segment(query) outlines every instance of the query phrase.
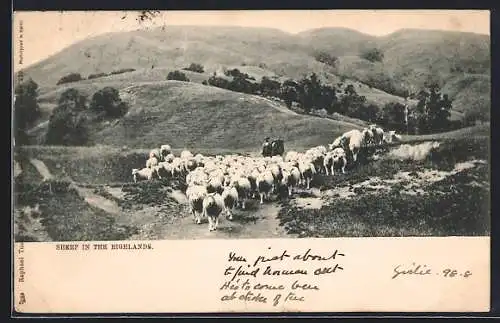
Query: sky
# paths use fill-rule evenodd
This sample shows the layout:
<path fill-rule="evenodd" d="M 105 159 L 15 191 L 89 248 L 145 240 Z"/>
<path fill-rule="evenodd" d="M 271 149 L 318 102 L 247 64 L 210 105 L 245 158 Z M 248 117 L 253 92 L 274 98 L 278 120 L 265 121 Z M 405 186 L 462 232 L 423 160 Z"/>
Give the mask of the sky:
<path fill-rule="evenodd" d="M 206 26 L 223 25 L 233 25 L 249 27 L 261 27 L 276 28 L 292 34 L 310 29 L 328 27 L 341 27 L 354 29 L 367 34 L 378 36 L 386 35 L 402 28 L 432 29 L 471 32 L 490 35 L 490 13 L 486 10 L 288 10 L 284 11 L 258 10 L 243 10 L 241 11 L 161 11 L 158 16 L 145 22 L 138 20 L 138 12 L 128 11 L 34 11 L 15 12 L 13 22 L 13 56 L 14 72 L 47 58 L 74 43 L 86 38 L 109 32 L 125 31 L 158 26 L 181 25 L 202 25 Z"/>

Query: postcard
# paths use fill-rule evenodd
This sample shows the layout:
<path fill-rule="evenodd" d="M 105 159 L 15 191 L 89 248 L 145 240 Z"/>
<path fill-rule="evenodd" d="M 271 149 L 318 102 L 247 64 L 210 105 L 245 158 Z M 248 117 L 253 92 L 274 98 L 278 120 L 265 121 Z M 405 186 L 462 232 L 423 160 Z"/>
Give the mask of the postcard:
<path fill-rule="evenodd" d="M 490 12 L 483 10 L 316 10 L 150 11 L 19 11 L 13 13 L 13 78 L 12 169 L 13 311 L 20 313 L 155 313 L 358 312 L 488 312 L 490 308 L 490 132 L 491 85 Z"/>

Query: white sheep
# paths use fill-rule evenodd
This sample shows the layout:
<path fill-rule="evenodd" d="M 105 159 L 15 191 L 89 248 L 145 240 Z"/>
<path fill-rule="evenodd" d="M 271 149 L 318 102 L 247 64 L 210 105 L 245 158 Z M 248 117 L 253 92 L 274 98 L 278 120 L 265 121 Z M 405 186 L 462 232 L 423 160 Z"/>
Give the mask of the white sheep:
<path fill-rule="evenodd" d="M 332 151 L 333 163 L 331 169 L 331 175 L 334 175 L 334 169 L 336 168 L 340 168 L 343 174 L 345 174 L 345 168 L 347 165 L 347 159 L 345 151 L 343 148 L 338 147 Z"/>
<path fill-rule="evenodd" d="M 158 165 L 158 163 L 159 163 L 157 158 L 155 157 L 150 157 L 146 162 L 146 168 L 153 168 L 153 167 Z"/>
<path fill-rule="evenodd" d="M 184 159 L 185 160 L 189 159 L 194 157 L 192 153 L 188 150 L 183 150 L 181 153 L 180 158 Z"/>
<path fill-rule="evenodd" d="M 306 189 L 310 189 L 310 184 L 313 179 L 314 179 L 314 175 L 316 174 L 316 169 L 314 165 L 311 161 L 306 160 L 302 160 L 299 164 L 299 170 L 301 174 L 301 181 L 302 185 L 305 181 L 306 185 Z"/>
<path fill-rule="evenodd" d="M 242 209 L 246 209 L 246 202 L 251 193 L 251 183 L 249 179 L 242 174 L 240 173 L 236 173 L 232 176 L 230 186 L 234 187 L 237 190 L 238 194 L 238 201 Z"/>
<path fill-rule="evenodd" d="M 199 185 L 192 185 L 187 188 L 186 192 L 186 196 L 187 196 L 190 209 L 194 217 L 195 224 L 201 224 L 201 217 L 204 211 L 203 205 L 204 197 L 208 194 L 205 186 Z"/>
<path fill-rule="evenodd" d="M 224 208 L 228 219 L 231 220 L 233 219 L 233 215 L 232 210 L 236 207 L 239 198 L 237 189 L 234 187 L 225 187 L 224 190 L 221 195 L 224 203 Z"/>
<path fill-rule="evenodd" d="M 257 186 L 258 192 L 260 196 L 260 204 L 264 204 L 264 199 L 269 201 L 269 198 L 270 192 L 274 190 L 274 178 L 272 173 L 268 170 L 260 174 L 257 178 Z"/>
<path fill-rule="evenodd" d="M 153 171 L 151 168 L 147 168 L 139 169 L 134 168 L 133 170 L 132 168 L 132 174 L 134 182 L 135 183 L 136 183 L 140 180 L 151 180 L 153 177 Z"/>
<path fill-rule="evenodd" d="M 221 195 L 217 193 L 211 193 L 213 194 L 208 194 L 204 197 L 203 202 L 203 216 L 208 217 L 209 223 L 209 231 L 217 230 L 219 218 L 220 213 L 224 210 L 224 202 Z"/>

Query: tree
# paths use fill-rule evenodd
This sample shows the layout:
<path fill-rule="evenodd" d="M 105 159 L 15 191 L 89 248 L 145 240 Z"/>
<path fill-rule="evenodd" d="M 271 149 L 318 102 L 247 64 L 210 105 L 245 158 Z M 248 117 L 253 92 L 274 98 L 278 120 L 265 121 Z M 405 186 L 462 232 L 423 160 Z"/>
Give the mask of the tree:
<path fill-rule="evenodd" d="M 261 81 L 260 84 L 259 89 L 260 87 L 260 93 L 265 96 L 278 97 L 279 95 L 280 90 L 281 86 L 280 82 L 273 80 L 269 79 L 268 77 L 264 76 Z"/>
<path fill-rule="evenodd" d="M 315 73 L 312 73 L 309 78 L 305 77 L 299 81 L 297 89 L 298 99 L 301 109 L 308 113 L 312 110 L 318 109 L 319 103 L 321 99 L 321 85 L 320 81 Z"/>
<path fill-rule="evenodd" d="M 338 108 L 337 104 L 336 89 L 333 87 L 326 85 L 322 85 L 321 88 L 318 107 L 320 109 L 324 109 L 329 114 L 330 114 L 334 113 L 337 109 Z"/>
<path fill-rule="evenodd" d="M 355 110 L 356 117 L 362 120 L 367 121 L 371 123 L 377 122 L 378 121 L 380 116 L 379 117 L 380 112 L 378 106 L 374 104 L 363 105 L 362 103 L 362 105 L 358 105 L 358 108 L 356 112 Z"/>
<path fill-rule="evenodd" d="M 96 112 L 104 112 L 106 116 L 111 117 L 121 117 L 127 112 L 128 108 L 125 102 L 121 101 L 118 90 L 112 87 L 106 87 L 94 93 L 92 97 L 90 105 L 90 109 Z"/>
<path fill-rule="evenodd" d="M 285 102 L 286 106 L 290 109 L 293 103 L 294 102 L 298 100 L 297 93 L 297 89 L 298 85 L 295 81 L 291 80 L 286 80 L 282 85 L 280 91 L 280 96 Z"/>
<path fill-rule="evenodd" d="M 87 99 L 75 89 L 69 89 L 62 93 L 58 101 L 58 105 L 53 111 L 49 120 L 48 130 L 46 136 L 46 144 L 57 145 L 82 145 L 87 143 L 88 135 L 88 131 L 86 125 L 86 120 L 83 114 L 86 108 L 85 104 Z"/>
<path fill-rule="evenodd" d="M 420 91 L 417 96 L 418 102 L 417 106 L 418 122 L 418 127 L 421 133 L 428 133 L 438 131 L 443 131 L 448 129 L 450 125 L 449 117 L 451 116 L 450 110 L 452 109 L 452 103 L 448 96 L 448 95 L 441 96 L 439 87 L 437 83 L 432 83 L 425 89 Z"/>
<path fill-rule="evenodd" d="M 37 101 L 38 93 L 38 85 L 30 77 L 27 81 L 19 83 L 15 88 L 14 117 L 14 134 L 17 144 L 23 144 L 27 143 L 27 136 L 26 131 L 40 116 L 41 112 Z"/>
<path fill-rule="evenodd" d="M 191 63 L 189 67 L 182 69 L 192 71 L 198 73 L 204 73 L 204 69 L 202 65 L 200 64 L 195 63 Z"/>
<path fill-rule="evenodd" d="M 208 84 L 209 85 L 225 89 L 228 89 L 230 83 L 227 79 L 220 77 L 216 76 L 215 72 L 214 75 L 209 78 L 207 82 Z"/>
<path fill-rule="evenodd" d="M 384 58 L 384 54 L 383 53 L 380 49 L 374 48 L 363 51 L 361 54 L 361 58 L 363 58 L 371 62 L 382 62 Z"/>
<path fill-rule="evenodd" d="M 388 127 L 397 131 L 405 131 L 406 126 L 405 121 L 405 114 L 406 106 L 398 102 L 390 102 L 385 105 L 382 112 L 382 119 L 384 124 Z"/>
<path fill-rule="evenodd" d="M 345 87 L 344 92 L 340 100 L 340 103 L 338 109 L 340 113 L 350 116 L 354 117 L 358 117 L 362 108 L 366 101 L 366 97 L 358 95 L 353 85 L 351 83 Z"/>
<path fill-rule="evenodd" d="M 71 73 L 67 75 L 62 77 L 57 83 L 57 85 L 73 82 L 79 81 L 83 79 L 80 73 Z"/>
<path fill-rule="evenodd" d="M 190 81 L 185 74 L 181 72 L 176 70 L 177 71 L 169 72 L 167 76 L 167 80 L 174 80 L 188 82 Z"/>
<path fill-rule="evenodd" d="M 256 86 L 254 87 L 252 83 L 243 77 L 241 76 L 237 76 L 233 78 L 233 79 L 228 85 L 228 89 L 232 91 L 245 93 L 250 94 L 254 92 L 254 88 L 256 90 Z"/>
<path fill-rule="evenodd" d="M 325 52 L 319 52 L 317 53 L 316 53 L 314 57 L 315 57 L 316 61 L 329 65 L 335 68 L 338 60 L 338 58 L 329 54 Z"/>

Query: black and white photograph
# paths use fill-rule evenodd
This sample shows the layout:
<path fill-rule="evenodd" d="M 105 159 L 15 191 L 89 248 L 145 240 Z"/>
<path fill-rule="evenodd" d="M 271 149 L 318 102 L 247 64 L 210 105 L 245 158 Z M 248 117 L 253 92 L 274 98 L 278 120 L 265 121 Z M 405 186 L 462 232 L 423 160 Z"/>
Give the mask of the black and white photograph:
<path fill-rule="evenodd" d="M 490 236 L 490 153 L 491 62 L 489 11 L 455 11 L 409 10 L 405 12 L 349 10 L 149 11 L 60 11 L 18 12 L 13 22 L 13 118 L 12 131 L 13 235 L 16 242 L 310 238 Z"/>

